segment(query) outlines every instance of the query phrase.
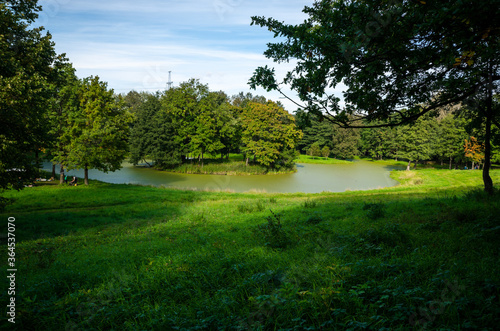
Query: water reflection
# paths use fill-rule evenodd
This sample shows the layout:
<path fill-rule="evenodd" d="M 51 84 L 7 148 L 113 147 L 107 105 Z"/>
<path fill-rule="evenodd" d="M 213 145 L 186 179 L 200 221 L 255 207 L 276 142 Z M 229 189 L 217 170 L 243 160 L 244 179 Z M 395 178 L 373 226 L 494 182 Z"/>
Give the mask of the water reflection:
<path fill-rule="evenodd" d="M 326 191 L 335 192 L 342 192 L 348 190 L 365 190 L 393 186 L 398 183 L 389 177 L 389 172 L 395 168 L 364 161 L 357 161 L 350 164 L 329 165 L 317 164 L 297 164 L 297 173 L 281 175 L 226 176 L 220 175 L 195 175 L 175 174 L 159 171 L 145 167 L 135 167 L 131 164 L 125 163 L 120 171 L 107 173 L 95 170 L 89 170 L 89 178 L 111 183 L 124 183 L 161 186 L 195 189 L 224 190 L 239 192 L 249 191 L 291 193 L 299 192 L 312 193 L 318 193 Z M 73 170 L 66 172 L 70 176 L 83 177 L 83 170 Z M 51 171 L 51 163 L 44 163 L 44 170 Z"/>

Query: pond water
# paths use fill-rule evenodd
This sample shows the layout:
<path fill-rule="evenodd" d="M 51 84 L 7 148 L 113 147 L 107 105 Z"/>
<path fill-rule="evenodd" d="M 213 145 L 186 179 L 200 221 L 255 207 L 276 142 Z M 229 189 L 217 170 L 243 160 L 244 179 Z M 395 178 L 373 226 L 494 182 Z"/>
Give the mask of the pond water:
<path fill-rule="evenodd" d="M 318 193 L 327 191 L 334 192 L 342 192 L 348 190 L 366 190 L 393 186 L 398 183 L 389 177 L 390 171 L 396 168 L 365 161 L 356 161 L 349 164 L 328 165 L 316 164 L 297 164 L 297 172 L 292 174 L 239 176 L 174 174 L 143 167 L 136 167 L 125 162 L 121 170 L 107 174 L 97 170 L 89 170 L 89 178 L 99 180 L 104 182 L 120 184 L 124 183 L 204 190 L 227 190 L 238 192 L 256 191 L 260 192 L 293 193 L 297 192 L 312 193 Z M 83 170 L 73 170 L 66 172 L 69 176 L 76 175 L 81 183 L 84 174 Z M 48 171 L 52 169 L 51 163 L 43 163 L 43 169 Z"/>

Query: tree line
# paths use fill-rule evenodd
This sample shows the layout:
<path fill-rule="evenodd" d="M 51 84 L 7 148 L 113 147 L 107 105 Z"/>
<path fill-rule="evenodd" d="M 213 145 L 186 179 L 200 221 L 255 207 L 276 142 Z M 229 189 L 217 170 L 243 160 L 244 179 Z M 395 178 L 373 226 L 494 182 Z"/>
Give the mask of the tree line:
<path fill-rule="evenodd" d="M 162 93 L 131 92 L 124 97 L 136 119 L 132 126 L 130 138 L 130 159 L 133 164 L 146 163 L 159 169 L 171 169 L 185 162 L 195 160 L 202 168 L 207 154 L 220 155 L 221 159 L 229 159 L 229 153 L 243 153 L 247 166 L 252 161 L 268 168 L 277 170 L 293 167 L 295 145 L 303 134 L 296 126 L 294 117 L 287 112 L 280 104 L 268 101 L 264 97 L 241 93 L 230 98 L 222 91 L 214 92 L 209 90 L 208 85 L 201 84 L 198 80 L 192 79 Z"/>
<path fill-rule="evenodd" d="M 447 164 L 449 169 L 468 166 L 472 168 L 479 167 L 484 164 L 484 145 L 485 127 L 470 118 L 468 109 L 464 106 L 452 109 L 436 111 L 421 117 L 414 123 L 395 127 L 359 128 L 340 128 L 329 121 L 299 111 L 297 115 L 298 126 L 303 129 L 304 135 L 297 148 L 303 153 L 315 156 L 325 156 L 326 149 L 329 156 L 342 159 L 351 159 L 357 156 L 365 156 L 380 160 L 385 159 L 400 159 L 408 161 L 407 169 L 410 170 L 410 163 L 414 163 L 415 169 L 420 161 L 435 161 L 442 165 Z M 495 127 L 492 134 L 492 162 L 500 162 L 500 131 Z M 499 107 L 499 99 L 495 97 L 495 107 Z M 379 122 L 368 122 L 367 125 L 375 125 Z"/>
<path fill-rule="evenodd" d="M 250 86 L 283 92 L 283 85 L 291 88 L 309 113 L 344 127 L 356 128 L 404 126 L 443 107 L 460 104 L 468 106 L 470 120 L 483 127 L 484 159 L 483 175 L 484 189 L 490 194 L 494 193 L 493 181 L 489 173 L 492 159 L 494 130 L 500 128 L 500 110 L 493 100 L 500 90 L 500 24 L 498 18 L 500 11 L 497 0 L 485 0 L 480 2 L 447 0 L 439 1 L 316 0 L 302 11 L 309 16 L 298 24 L 289 24 L 271 17 L 253 16 L 251 24 L 264 28 L 280 39 L 268 44 L 264 55 L 278 65 L 291 61 L 295 64 L 284 72 L 268 66 L 258 67 L 250 80 Z M 417 134 L 408 129 L 397 137 L 411 136 L 420 139 Z M 417 159 L 429 154 L 423 150 L 415 154 L 406 156 Z M 342 88 L 343 99 L 330 92 L 335 88 Z"/>

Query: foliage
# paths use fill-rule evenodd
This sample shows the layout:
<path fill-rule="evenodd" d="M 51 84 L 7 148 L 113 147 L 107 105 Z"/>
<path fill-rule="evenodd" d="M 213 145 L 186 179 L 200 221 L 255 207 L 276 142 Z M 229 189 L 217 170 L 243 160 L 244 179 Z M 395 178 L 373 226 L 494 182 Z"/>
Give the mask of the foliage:
<path fill-rule="evenodd" d="M 435 123 L 432 119 L 419 118 L 414 125 L 405 126 L 398 131 L 398 135 L 396 139 L 397 147 L 397 156 L 408 160 L 407 170 L 409 170 L 411 161 L 415 161 L 415 168 L 416 168 L 419 160 L 424 160 L 429 159 L 432 153 L 433 144 L 432 133 L 434 131 L 432 127 Z"/>
<path fill-rule="evenodd" d="M 371 220 L 375 220 L 380 218 L 384 216 L 384 212 L 385 208 L 383 204 L 379 203 L 368 203 L 363 206 L 363 210 L 367 211 L 367 215 Z"/>
<path fill-rule="evenodd" d="M 465 153 L 465 157 L 475 163 L 481 163 L 484 159 L 484 145 L 479 144 L 476 138 L 474 137 L 470 137 L 470 141 L 466 139 L 463 141 L 465 142 L 464 147 Z"/>
<path fill-rule="evenodd" d="M 397 137 L 400 132 L 399 128 L 382 127 L 378 128 L 362 129 L 361 134 L 361 140 L 360 147 L 363 155 L 367 155 L 375 159 L 381 160 L 384 158 L 389 158 L 396 157 L 398 148 L 397 141 Z"/>
<path fill-rule="evenodd" d="M 160 100 L 160 95 L 146 94 L 143 101 L 136 105 L 136 111 L 137 117 L 132 128 L 130 138 L 130 159 L 132 163 L 136 165 L 142 162 L 146 162 L 152 159 L 156 167 L 161 168 L 175 167 L 180 164 L 180 143 L 174 139 L 176 132 L 171 115 L 163 109 Z"/>
<path fill-rule="evenodd" d="M 258 225 L 257 228 L 257 232 L 260 233 L 265 241 L 265 245 L 271 248 L 276 249 L 283 249 L 291 244 L 291 240 L 287 231 L 283 229 L 281 222 L 281 216 L 278 214 L 276 214 L 271 211 L 271 215 L 266 218 L 267 222 L 266 224 Z"/>
<path fill-rule="evenodd" d="M 363 127 L 375 121 L 391 126 L 409 123 L 421 116 L 446 105 L 452 105 L 475 98 L 480 99 L 473 107 L 474 117 L 485 122 L 485 157 L 484 180 L 485 190 L 491 193 L 493 187 L 489 173 L 491 154 L 491 129 L 493 122 L 498 127 L 499 112 L 493 105 L 493 95 L 498 93 L 500 58 L 498 17 L 500 9 L 495 0 L 482 1 L 479 5 L 470 1 L 412 1 L 400 2 L 369 0 L 360 2 L 344 0 L 317 0 L 309 7 L 305 7 L 304 12 L 310 17 L 301 24 L 291 25 L 272 18 L 252 17 L 252 23 L 268 29 L 280 40 L 269 44 L 264 54 L 278 63 L 293 61 L 297 64 L 281 78 L 276 77 L 274 68 L 262 67 L 256 69 L 249 83 L 253 89 L 260 85 L 268 90 L 281 90 L 284 85 L 290 86 L 306 104 L 309 112 L 343 126 Z M 340 84 L 344 85 L 343 99 L 329 92 Z"/>
<path fill-rule="evenodd" d="M 465 120 L 462 118 L 456 118 L 452 115 L 448 115 L 441 119 L 439 123 L 438 136 L 436 137 L 437 141 L 435 154 L 437 154 L 439 158 L 449 158 L 449 169 L 452 169 L 452 161 L 455 159 L 459 159 L 462 157 L 463 153 L 461 146 L 459 148 L 459 142 L 461 143 L 467 134 L 465 130 Z"/>
<path fill-rule="evenodd" d="M 0 137 L 0 191 L 11 188 L 20 189 L 33 180 L 37 175 L 36 162 L 36 156 L 49 140 L 47 123 L 46 119 L 51 95 L 50 87 L 54 79 L 54 67 L 64 61 L 64 57 L 56 55 L 53 42 L 49 33 L 43 35 L 43 28 L 34 28 L 33 24 L 38 16 L 40 9 L 36 1 L 1 1 L 0 6 Z"/>
<path fill-rule="evenodd" d="M 344 159 L 351 159 L 359 154 L 358 147 L 360 140 L 359 131 L 354 129 L 346 129 L 338 128 L 329 121 L 321 119 L 319 121 L 316 116 L 310 116 L 307 122 L 302 125 L 304 135 L 302 139 L 298 144 L 298 149 L 312 156 L 325 156 L 321 153 L 311 154 L 310 151 L 315 143 L 322 151 L 326 146 L 329 150 L 328 157 L 331 153 L 335 158 Z M 300 111 L 298 114 L 302 114 Z"/>
<path fill-rule="evenodd" d="M 293 118 L 278 104 L 266 102 L 262 97 L 241 93 L 231 98 L 221 91 L 212 92 L 197 80 L 191 79 L 177 87 L 155 95 L 142 95 L 143 100 L 135 104 L 136 120 L 133 126 L 130 142 L 131 162 L 135 164 L 151 160 L 157 169 L 195 173 L 212 173 L 204 170 L 206 156 L 213 156 L 207 162 L 213 166 L 215 162 L 213 155 L 219 154 L 222 161 L 225 155 L 228 161 L 230 153 L 244 151 L 248 157 L 252 154 L 258 163 L 269 171 L 290 171 L 294 166 L 295 153 L 294 148 L 297 141 L 301 136 L 301 132 L 296 129 Z M 226 167 L 240 166 L 227 162 Z M 197 159 L 198 167 L 192 164 L 194 159 Z M 227 172 L 234 172 L 228 169 L 220 171 Z M 236 168 L 235 172 L 241 172 Z"/>
<path fill-rule="evenodd" d="M 321 155 L 321 150 L 318 142 L 316 142 L 312 144 L 308 151 L 308 155 L 312 157 L 322 156 Z"/>
<path fill-rule="evenodd" d="M 79 104 L 76 111 L 70 112 L 66 119 L 66 127 L 61 138 L 65 143 L 65 154 L 62 161 L 68 169 L 83 168 L 85 172 L 85 184 L 88 184 L 88 169 L 94 168 L 106 172 L 120 169 L 128 148 L 127 142 L 129 126 L 132 118 L 117 101 L 114 97 L 113 90 L 107 90 L 107 83 L 101 82 L 97 76 L 87 78 L 82 81 L 77 91 Z"/>
<path fill-rule="evenodd" d="M 321 154 L 325 159 L 329 157 L 330 153 L 330 148 L 328 146 L 324 146 L 321 150 Z"/>
<path fill-rule="evenodd" d="M 242 136 L 242 141 L 245 153 L 253 155 L 261 165 L 271 168 L 278 168 L 293 165 L 293 160 L 295 156 L 293 149 L 302 136 L 302 132 L 297 129 L 295 123 L 294 118 L 276 103 L 270 101 L 266 104 L 250 103 L 243 109 L 242 118 L 243 131 Z"/>

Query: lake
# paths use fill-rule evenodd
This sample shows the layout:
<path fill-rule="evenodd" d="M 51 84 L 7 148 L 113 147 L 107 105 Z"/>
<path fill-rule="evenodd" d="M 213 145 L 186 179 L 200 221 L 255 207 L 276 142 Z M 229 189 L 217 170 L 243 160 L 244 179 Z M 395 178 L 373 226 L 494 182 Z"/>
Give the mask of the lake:
<path fill-rule="evenodd" d="M 302 192 L 306 193 L 335 192 L 342 192 L 348 190 L 367 190 L 393 186 L 398 183 L 390 177 L 390 171 L 396 168 L 365 161 L 356 161 L 351 164 L 326 165 L 318 164 L 297 164 L 297 172 L 292 174 L 239 176 L 174 174 L 143 167 L 135 167 L 128 163 L 124 163 L 121 170 L 107 174 L 97 170 L 89 170 L 89 178 L 99 180 L 104 182 L 122 184 L 122 183 L 205 190 L 228 190 L 238 192 L 256 191 L 274 193 L 289 193 Z M 83 170 L 72 170 L 65 172 L 70 176 L 76 175 L 81 183 L 84 174 Z M 43 170 L 52 171 L 51 163 L 43 163 Z"/>

